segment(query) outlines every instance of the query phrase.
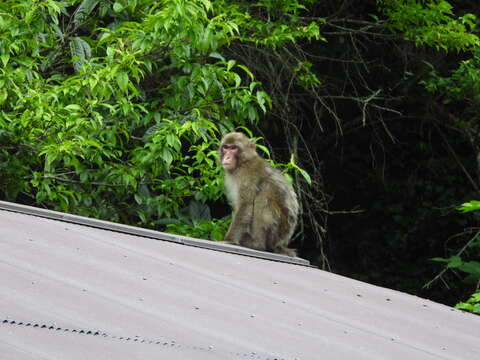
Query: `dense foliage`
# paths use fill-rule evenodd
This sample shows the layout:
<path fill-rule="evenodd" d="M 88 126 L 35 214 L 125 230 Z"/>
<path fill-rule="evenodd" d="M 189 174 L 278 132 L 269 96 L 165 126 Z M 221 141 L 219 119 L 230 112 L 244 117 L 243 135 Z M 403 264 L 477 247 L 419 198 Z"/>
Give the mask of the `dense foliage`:
<path fill-rule="evenodd" d="M 446 259 L 444 258 L 434 258 L 435 261 L 446 263 L 446 267 L 432 282 L 439 278 L 447 271 L 459 271 L 459 276 L 463 276 L 460 274 L 467 274 L 463 281 L 476 285 L 477 290 L 464 302 L 460 302 L 455 306 L 456 308 L 480 314 L 480 291 L 478 285 L 480 282 L 480 261 L 474 260 L 475 258 L 478 259 L 478 255 L 480 248 L 480 229 L 476 229 L 475 235 L 454 255 Z M 466 213 L 480 210 L 480 201 L 474 201 L 476 200 L 462 204 L 459 208 L 460 211 Z M 473 255 L 473 260 L 469 259 Z"/>
<path fill-rule="evenodd" d="M 229 222 L 229 209 L 222 194 L 222 180 L 216 161 L 216 147 L 221 134 L 239 128 L 257 138 L 264 155 L 281 167 L 296 187 L 303 205 L 303 218 L 294 242 L 302 255 L 323 268 L 452 304 L 469 296 L 478 285 L 479 276 L 457 277 L 478 260 L 478 211 L 463 215 L 454 210 L 460 204 L 479 197 L 480 187 L 480 56 L 476 2 L 433 0 L 324 1 L 306 0 L 211 1 L 207 0 L 3 0 L 0 6 L 0 198 L 79 214 L 215 240 L 221 239 Z"/>
<path fill-rule="evenodd" d="M 223 56 L 216 50 L 232 41 L 246 17 L 232 9 L 223 14 L 208 1 L 139 1 L 117 2 L 88 0 L 80 1 L 12 1 L 0 3 L 2 109 L 1 124 L 1 186 L 4 198 L 12 200 L 18 199 L 85 215 L 150 226 L 181 218 L 181 208 L 190 201 L 190 217 L 210 220 L 207 210 L 200 205 L 208 200 L 217 200 L 222 192 L 219 172 L 215 164 L 215 145 L 220 133 L 259 119 L 259 112 L 265 113 L 270 101 L 247 67 Z M 216 221 L 210 225 L 203 224 L 205 232 L 196 235 L 222 237 Z"/>

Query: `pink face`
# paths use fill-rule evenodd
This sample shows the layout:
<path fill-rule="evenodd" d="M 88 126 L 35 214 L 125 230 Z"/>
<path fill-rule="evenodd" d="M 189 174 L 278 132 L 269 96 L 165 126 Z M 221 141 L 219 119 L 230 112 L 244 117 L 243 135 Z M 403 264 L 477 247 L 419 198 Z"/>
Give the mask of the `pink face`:
<path fill-rule="evenodd" d="M 221 152 L 222 152 L 222 156 L 221 163 L 224 169 L 227 170 L 234 170 L 237 166 L 238 147 L 235 145 L 231 145 L 223 144 Z"/>

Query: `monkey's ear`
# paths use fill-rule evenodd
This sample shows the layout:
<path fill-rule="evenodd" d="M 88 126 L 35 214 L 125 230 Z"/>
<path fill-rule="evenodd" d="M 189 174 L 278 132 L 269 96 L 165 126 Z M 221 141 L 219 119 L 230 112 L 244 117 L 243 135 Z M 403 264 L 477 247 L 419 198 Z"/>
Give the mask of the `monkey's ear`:
<path fill-rule="evenodd" d="M 249 145 L 248 145 L 252 150 L 256 150 L 256 143 L 250 140 Z"/>

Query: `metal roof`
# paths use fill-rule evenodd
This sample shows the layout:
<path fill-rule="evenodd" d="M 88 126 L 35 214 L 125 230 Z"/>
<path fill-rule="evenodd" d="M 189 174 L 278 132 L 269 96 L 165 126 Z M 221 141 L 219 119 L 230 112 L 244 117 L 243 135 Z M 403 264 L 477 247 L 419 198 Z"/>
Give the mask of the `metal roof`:
<path fill-rule="evenodd" d="M 83 222 L 73 221 L 70 215 L 0 202 L 0 359 L 170 359 L 263 359 L 306 360 L 329 359 L 443 359 L 480 360 L 480 317 L 410 295 L 360 282 L 313 268 L 299 259 L 271 258 L 271 254 L 255 252 L 226 245 L 208 248 L 213 243 L 130 227 L 129 232 L 115 227 L 120 225 L 80 218 Z"/>

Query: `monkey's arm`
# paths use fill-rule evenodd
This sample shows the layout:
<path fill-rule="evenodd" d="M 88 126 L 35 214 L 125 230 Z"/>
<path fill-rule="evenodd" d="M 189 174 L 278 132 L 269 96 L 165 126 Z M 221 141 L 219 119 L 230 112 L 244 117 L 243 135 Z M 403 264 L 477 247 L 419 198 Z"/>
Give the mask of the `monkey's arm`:
<path fill-rule="evenodd" d="M 241 239 L 245 237 L 245 234 L 247 234 L 251 231 L 249 227 L 251 223 L 252 212 L 253 212 L 252 206 L 242 206 L 234 213 L 232 221 L 223 241 L 238 245 L 241 243 Z"/>

